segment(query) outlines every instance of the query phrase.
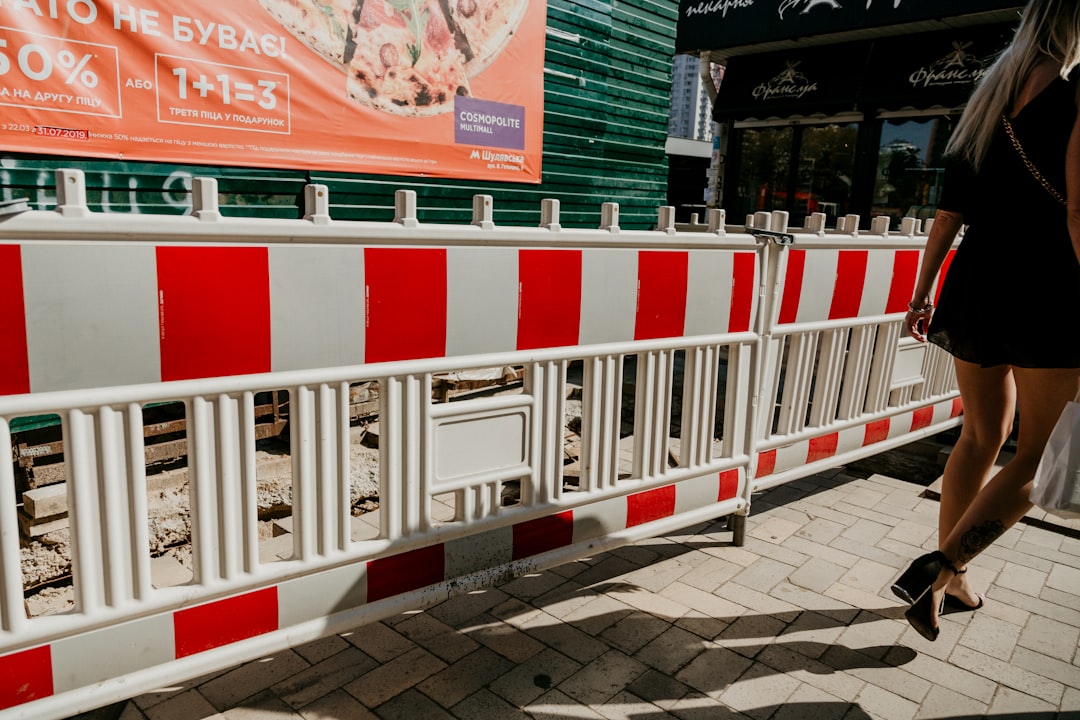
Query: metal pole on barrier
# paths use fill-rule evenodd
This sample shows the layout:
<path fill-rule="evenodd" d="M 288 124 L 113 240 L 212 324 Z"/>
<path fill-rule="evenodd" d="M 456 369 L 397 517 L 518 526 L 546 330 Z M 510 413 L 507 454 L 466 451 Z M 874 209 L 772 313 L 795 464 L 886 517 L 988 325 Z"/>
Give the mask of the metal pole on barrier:
<path fill-rule="evenodd" d="M 758 465 L 757 443 L 763 432 L 761 427 L 765 414 L 763 404 L 762 380 L 770 374 L 767 370 L 778 359 L 773 356 L 772 330 L 775 324 L 775 312 L 781 292 L 780 282 L 782 263 L 787 257 L 786 249 L 792 238 L 787 232 L 787 220 L 786 213 L 771 215 L 764 213 L 758 213 L 763 224 L 770 221 L 767 233 L 761 232 L 754 233 L 758 240 L 763 243 L 763 271 L 759 291 L 760 303 L 756 329 L 758 337 L 753 361 L 749 371 L 750 401 L 750 421 L 746 423 L 744 445 L 750 457 L 743 492 L 746 507 L 734 515 L 732 525 L 734 545 L 740 546 L 744 545 L 746 518 L 750 511 L 752 482 Z M 759 231 L 767 228 L 753 228 Z"/>

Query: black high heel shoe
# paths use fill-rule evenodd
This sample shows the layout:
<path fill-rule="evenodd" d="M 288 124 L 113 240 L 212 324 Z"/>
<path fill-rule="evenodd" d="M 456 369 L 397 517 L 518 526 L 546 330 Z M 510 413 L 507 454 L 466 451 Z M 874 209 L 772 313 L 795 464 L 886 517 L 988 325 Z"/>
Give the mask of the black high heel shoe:
<path fill-rule="evenodd" d="M 940 628 L 932 623 L 933 595 L 933 587 L 932 582 L 918 597 L 912 605 L 905 613 L 906 618 L 914 629 L 922 636 L 930 641 L 935 641 L 939 634 Z M 967 569 L 959 570 L 939 552 L 940 557 L 933 560 L 939 567 L 939 574 L 941 569 L 948 569 L 955 575 L 963 574 Z M 944 609 L 945 594 L 943 593 L 938 609 L 939 617 Z"/>
<path fill-rule="evenodd" d="M 983 595 L 979 594 L 977 603 L 974 605 L 969 605 L 956 596 L 946 593 L 943 603 L 945 613 L 973 612 L 981 609 L 984 605 L 985 599 Z M 960 572 L 966 572 L 966 569 Z"/>
<path fill-rule="evenodd" d="M 894 583 L 891 587 L 892 592 L 899 598 L 909 604 L 913 604 L 933 582 L 937 577 L 946 560 L 944 554 L 939 551 L 934 551 L 915 559 Z"/>

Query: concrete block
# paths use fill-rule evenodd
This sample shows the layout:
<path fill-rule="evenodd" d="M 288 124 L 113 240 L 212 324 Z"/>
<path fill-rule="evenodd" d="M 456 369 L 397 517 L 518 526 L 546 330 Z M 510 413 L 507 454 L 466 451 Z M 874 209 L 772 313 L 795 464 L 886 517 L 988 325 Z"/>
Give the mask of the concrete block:
<path fill-rule="evenodd" d="M 259 547 L 259 559 L 260 563 L 270 563 L 285 559 L 291 558 L 293 554 L 293 534 L 285 534 L 260 542 Z"/>
<path fill-rule="evenodd" d="M 151 583 L 154 588 L 170 587 L 187 584 L 193 577 L 192 571 L 181 563 L 174 557 L 168 555 L 152 558 L 150 561 Z"/>
<path fill-rule="evenodd" d="M 36 519 L 40 519 L 67 513 L 67 493 L 66 482 L 42 487 L 38 487 L 24 492 L 22 497 L 24 510 L 29 517 Z"/>
<path fill-rule="evenodd" d="M 350 519 L 350 537 L 353 542 L 378 539 L 381 535 L 379 524 L 379 518 L 378 513 L 366 513 L 359 516 L 355 516 Z"/>
<path fill-rule="evenodd" d="M 36 486 L 41 487 L 66 482 L 66 465 L 63 461 L 44 465 L 34 465 L 31 471 L 33 480 Z"/>
<path fill-rule="evenodd" d="M 181 488 L 187 484 L 188 480 L 188 469 L 185 467 L 152 474 L 146 476 L 147 493 L 157 492 Z"/>
<path fill-rule="evenodd" d="M 69 521 L 66 513 L 55 516 L 51 516 L 36 519 L 29 516 L 24 512 L 20 511 L 18 514 L 18 520 L 21 531 L 25 537 L 34 538 L 41 536 L 54 531 L 66 529 L 69 525 Z"/>

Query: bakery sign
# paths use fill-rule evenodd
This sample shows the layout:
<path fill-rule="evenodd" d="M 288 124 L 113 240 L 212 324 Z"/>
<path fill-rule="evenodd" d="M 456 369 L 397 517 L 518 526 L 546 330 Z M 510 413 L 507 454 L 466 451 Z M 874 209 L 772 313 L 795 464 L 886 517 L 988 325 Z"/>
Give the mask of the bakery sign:
<path fill-rule="evenodd" d="M 952 18 L 965 18 L 961 25 L 969 25 L 967 18 L 994 13 L 997 20 L 1015 22 L 1016 13 L 1025 4 L 1024 0 L 678 0 L 679 11 L 675 48 L 677 53 L 740 49 L 731 56 L 753 53 L 756 45 L 786 40 L 800 41 L 809 37 L 829 35 L 839 42 L 845 41 L 842 35 L 857 32 L 862 36 L 869 30 L 930 21 L 933 25 Z M 874 33 L 876 37 L 891 33 Z"/>
<path fill-rule="evenodd" d="M 188 0 L 182 4 L 158 0 L 0 0 L 0 151 L 116 159 L 322 170 L 539 183 L 542 151 L 543 72 L 546 0 Z"/>
<path fill-rule="evenodd" d="M 752 91 L 753 97 L 757 100 L 762 101 L 802 99 L 808 94 L 818 90 L 818 84 L 809 80 L 797 69 L 800 61 L 789 61 L 785 62 L 786 68 L 781 73 L 758 85 Z"/>
<path fill-rule="evenodd" d="M 987 71 L 995 56 L 981 57 L 967 51 L 974 43 L 970 41 L 952 41 L 952 50 L 942 57 L 913 71 L 908 77 L 908 82 L 915 88 L 922 88 L 955 86 L 974 87 Z"/>

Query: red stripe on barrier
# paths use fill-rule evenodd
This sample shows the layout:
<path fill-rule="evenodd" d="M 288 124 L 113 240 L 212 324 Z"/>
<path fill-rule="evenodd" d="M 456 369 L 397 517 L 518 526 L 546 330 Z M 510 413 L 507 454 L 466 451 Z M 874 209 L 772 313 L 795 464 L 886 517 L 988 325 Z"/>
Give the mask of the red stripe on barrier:
<path fill-rule="evenodd" d="M 911 428 L 912 432 L 925 428 L 931 425 L 933 420 L 934 409 L 933 406 L 916 409 L 913 413 Z"/>
<path fill-rule="evenodd" d="M 734 498 L 738 494 L 739 478 L 739 471 L 735 469 L 724 471 L 719 474 L 719 490 L 718 501 L 723 501 Z"/>
<path fill-rule="evenodd" d="M 952 403 L 950 415 L 950 418 L 954 418 L 959 416 L 963 414 L 963 404 L 962 399 L 958 397 L 953 400 Z"/>
<path fill-rule="evenodd" d="M 582 253 L 578 250 L 521 250 L 519 254 L 519 292 L 517 350 L 576 345 L 579 339 L 581 302 Z"/>
<path fill-rule="evenodd" d="M 757 290 L 755 283 L 756 254 L 751 252 L 736 252 L 733 256 L 733 279 L 730 316 L 728 328 L 728 332 L 745 332 L 751 329 L 753 303 Z"/>
<path fill-rule="evenodd" d="M 830 320 L 857 317 L 859 312 L 865 283 L 868 260 L 868 250 L 841 250 L 838 255 L 836 282 L 834 286 L 831 305 L 828 317 Z"/>
<path fill-rule="evenodd" d="M 838 447 L 839 433 L 832 433 L 822 437 L 812 438 L 809 442 L 809 446 L 806 461 L 808 463 L 835 456 Z"/>
<path fill-rule="evenodd" d="M 633 494 L 627 497 L 627 505 L 626 528 L 632 527 L 674 515 L 675 510 L 676 490 L 674 484 L 652 490 Z"/>
<path fill-rule="evenodd" d="M 53 695 L 54 689 L 50 646 L 47 645 L 6 655 L 0 657 L 0 710 L 15 706 Z"/>
<path fill-rule="evenodd" d="M 271 368 L 270 304 L 268 250 L 264 247 L 157 247 L 157 270 L 161 380 L 166 381 L 268 372 Z"/>
<path fill-rule="evenodd" d="M 364 253 L 365 301 L 365 361 L 370 363 L 446 356 L 447 296 L 447 271 L 446 250 L 441 248 L 367 248 Z"/>
<path fill-rule="evenodd" d="M 176 658 L 181 658 L 277 630 L 278 626 L 278 599 L 276 586 L 179 611 L 173 614 L 175 650 Z"/>
<path fill-rule="evenodd" d="M 21 248 L 16 245 L 0 246 L 0 349 L 0 395 L 30 393 L 29 369 L 21 257 Z"/>
<path fill-rule="evenodd" d="M 634 340 L 640 340 L 681 336 L 684 334 L 688 277 L 689 252 L 641 251 L 638 255 L 638 275 L 637 302 Z"/>
<path fill-rule="evenodd" d="M 908 303 L 912 297 L 920 261 L 920 250 L 901 250 L 895 252 L 893 270 L 889 294 L 885 310 L 887 314 L 906 311 Z"/>
<path fill-rule="evenodd" d="M 775 469 L 777 451 L 774 449 L 758 454 L 758 460 L 755 474 L 755 478 L 763 477 L 772 474 Z"/>
<path fill-rule="evenodd" d="M 956 250 L 950 250 L 943 261 L 939 274 L 938 282 L 933 302 L 937 305 L 943 285 L 944 281 L 955 255 Z"/>
<path fill-rule="evenodd" d="M 870 422 L 865 426 L 863 447 L 888 439 L 891 423 L 889 418 L 879 420 Z"/>
<path fill-rule="evenodd" d="M 439 544 L 388 557 L 371 560 L 367 565 L 368 588 L 367 593 L 367 601 L 372 602 L 397 595 L 441 582 L 445 579 L 445 545 Z"/>
<path fill-rule="evenodd" d="M 779 324 L 788 324 L 796 322 L 802 287 L 805 268 L 806 250 L 788 250 L 787 268 L 784 281 L 784 289 L 778 321 Z"/>
<path fill-rule="evenodd" d="M 514 560 L 525 558 L 572 544 L 573 540 L 573 510 L 513 525 L 513 547 L 512 556 Z"/>

